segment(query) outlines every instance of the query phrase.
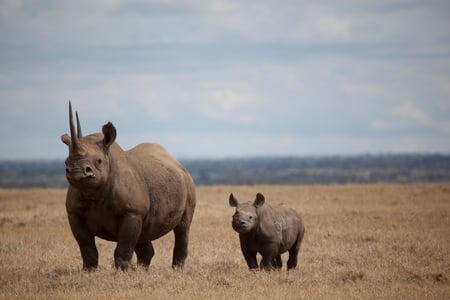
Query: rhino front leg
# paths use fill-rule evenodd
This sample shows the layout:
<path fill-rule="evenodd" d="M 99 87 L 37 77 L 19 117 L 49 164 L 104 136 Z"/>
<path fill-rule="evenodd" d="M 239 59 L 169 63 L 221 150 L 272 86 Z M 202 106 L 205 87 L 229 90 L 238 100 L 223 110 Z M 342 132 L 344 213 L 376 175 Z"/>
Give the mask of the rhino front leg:
<path fill-rule="evenodd" d="M 256 253 L 254 254 L 245 254 L 244 252 L 244 257 L 246 261 L 249 268 L 249 269 L 254 270 L 259 269 L 256 257 Z"/>
<path fill-rule="evenodd" d="M 249 247 L 244 243 L 241 240 L 241 249 L 245 259 L 249 268 L 249 269 L 254 270 L 259 268 L 256 256 L 257 252 Z"/>
<path fill-rule="evenodd" d="M 277 269 L 281 269 L 282 267 L 282 262 L 281 255 L 279 255 L 273 260 L 272 265 L 273 267 Z"/>
<path fill-rule="evenodd" d="M 261 252 L 262 256 L 261 264 L 260 268 L 266 270 L 264 271 L 269 271 L 279 263 L 281 266 L 281 258 L 278 254 L 278 248 L 277 244 L 269 244 L 264 246 Z M 278 260 L 278 256 L 279 256 L 279 262 Z"/>
<path fill-rule="evenodd" d="M 141 243 L 137 244 L 135 248 L 135 252 L 137 256 L 137 263 L 147 269 L 149 267 L 151 260 L 154 255 L 154 249 L 151 242 L 146 242 L 148 243 Z"/>
<path fill-rule="evenodd" d="M 68 216 L 69 224 L 71 228 L 73 234 L 79 246 L 81 254 L 83 261 L 83 270 L 90 271 L 95 270 L 98 266 L 98 252 L 95 243 L 95 239 L 93 234 L 89 233 L 87 229 L 85 228 L 84 223 L 80 221 L 78 215 L 74 214 L 69 214 Z"/>
<path fill-rule="evenodd" d="M 266 271 L 268 271 L 272 270 L 273 267 L 274 255 L 264 255 L 262 259 L 260 268 Z"/>
<path fill-rule="evenodd" d="M 127 214 L 123 217 L 121 225 L 119 229 L 118 240 L 117 246 L 114 253 L 115 265 L 116 268 L 119 268 L 124 271 L 128 270 L 131 264 L 132 255 L 135 248 L 142 229 L 142 222 L 141 218 L 137 215 L 133 214 Z"/>
<path fill-rule="evenodd" d="M 93 235 L 91 235 L 88 242 L 84 244 L 79 244 L 80 250 L 83 260 L 83 270 L 87 271 L 91 271 L 95 270 L 98 266 L 98 252 L 95 243 L 95 239 Z"/>

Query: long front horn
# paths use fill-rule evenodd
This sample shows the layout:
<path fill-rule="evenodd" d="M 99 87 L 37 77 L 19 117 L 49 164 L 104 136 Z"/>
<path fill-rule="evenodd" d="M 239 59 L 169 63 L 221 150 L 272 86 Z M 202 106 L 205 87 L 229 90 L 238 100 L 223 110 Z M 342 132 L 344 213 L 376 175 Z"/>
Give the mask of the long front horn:
<path fill-rule="evenodd" d="M 72 143 L 72 148 L 75 149 L 79 149 L 79 141 L 77 135 L 75 131 L 75 128 L 73 120 L 73 115 L 72 110 L 71 101 L 69 101 L 69 115 L 70 127 L 70 131 Z"/>

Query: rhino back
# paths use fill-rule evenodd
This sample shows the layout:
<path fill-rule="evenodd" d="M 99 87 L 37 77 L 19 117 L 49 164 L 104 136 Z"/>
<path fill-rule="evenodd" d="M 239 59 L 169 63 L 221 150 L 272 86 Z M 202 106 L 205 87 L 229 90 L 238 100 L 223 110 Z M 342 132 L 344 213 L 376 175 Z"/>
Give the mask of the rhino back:
<path fill-rule="evenodd" d="M 145 143 L 137 146 L 126 152 L 128 159 L 133 165 L 135 169 L 146 183 L 150 185 L 158 195 L 161 190 L 166 196 L 167 192 L 172 192 L 177 195 L 183 193 L 189 180 L 188 179 L 189 175 L 183 166 L 161 146 L 157 144 Z"/>

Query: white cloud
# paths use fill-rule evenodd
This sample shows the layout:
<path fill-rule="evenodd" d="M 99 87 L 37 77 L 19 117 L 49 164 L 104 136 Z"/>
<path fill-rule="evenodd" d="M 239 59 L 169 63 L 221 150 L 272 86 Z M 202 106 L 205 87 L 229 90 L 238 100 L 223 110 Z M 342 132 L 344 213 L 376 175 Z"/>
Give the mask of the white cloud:
<path fill-rule="evenodd" d="M 82 90 L 75 91 L 72 101 L 77 102 L 81 110 L 87 110 L 86 115 L 90 118 L 104 118 L 109 116 L 111 118 L 129 118 L 132 111 L 138 110 L 139 113 L 148 115 L 153 120 L 162 121 L 169 120 L 174 116 L 175 112 L 174 101 L 179 100 L 179 95 L 175 88 L 170 86 L 174 83 L 168 82 L 166 78 L 159 76 L 150 74 L 128 73 L 106 76 L 97 80 L 96 84 Z"/>
<path fill-rule="evenodd" d="M 392 128 L 392 124 L 390 122 L 383 120 L 376 120 L 371 123 L 371 128 L 378 130 L 387 130 Z"/>
<path fill-rule="evenodd" d="M 233 111 L 239 108 L 252 102 L 252 98 L 248 95 L 229 90 L 216 90 L 211 93 L 212 99 L 213 99 L 213 103 L 215 107 L 222 111 L 227 112 Z"/>
<path fill-rule="evenodd" d="M 202 114 L 209 118 L 217 120 L 236 120 L 245 123 L 252 122 L 253 119 L 250 114 L 250 107 L 255 104 L 255 98 L 250 94 L 229 89 L 221 89 L 219 90 L 214 90 L 210 92 L 206 99 L 204 99 L 198 108 Z"/>
<path fill-rule="evenodd" d="M 371 128 L 380 130 L 401 129 L 407 128 L 412 131 L 417 128 L 432 130 L 445 134 L 450 133 L 450 124 L 449 117 L 442 119 L 432 119 L 429 113 L 419 108 L 418 106 L 411 102 L 405 102 L 390 109 L 389 114 L 385 116 L 388 119 L 383 119 L 372 121 Z M 439 114 L 436 110 L 435 103 L 429 102 L 427 108 L 431 111 L 435 110 L 435 114 Z"/>
<path fill-rule="evenodd" d="M 338 17 L 335 15 L 325 15 L 318 13 L 312 16 L 311 24 L 313 24 L 311 34 L 312 36 L 317 35 L 323 40 L 328 41 L 344 41 L 350 39 L 350 29 L 351 25 L 349 21 Z"/>
<path fill-rule="evenodd" d="M 417 106 L 410 102 L 405 103 L 395 107 L 391 110 L 391 114 L 398 117 L 405 119 L 411 120 L 421 125 L 429 125 L 430 123 L 430 119 L 427 113 L 424 111 L 418 108 Z"/>

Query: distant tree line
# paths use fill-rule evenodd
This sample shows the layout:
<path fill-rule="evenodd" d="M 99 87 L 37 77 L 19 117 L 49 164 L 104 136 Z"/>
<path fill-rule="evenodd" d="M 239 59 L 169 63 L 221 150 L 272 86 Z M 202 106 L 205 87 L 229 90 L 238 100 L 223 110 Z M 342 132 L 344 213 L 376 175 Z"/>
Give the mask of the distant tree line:
<path fill-rule="evenodd" d="M 51 187 L 67 187 L 67 182 L 65 176 L 65 168 L 64 161 L 4 161 L 0 163 L 0 188 L 29 188 L 40 187 L 44 188 Z"/>
<path fill-rule="evenodd" d="M 197 184 L 205 184 L 209 185 L 220 184 L 246 185 L 261 184 L 332 184 L 355 183 L 377 183 L 384 182 L 401 183 L 424 182 L 435 182 L 450 181 L 450 155 L 362 155 L 359 156 L 296 157 L 276 157 L 209 160 L 190 160 L 184 162 L 185 167 L 190 171 Z"/>
<path fill-rule="evenodd" d="M 309 157 L 269 157 L 218 159 L 195 159 L 181 160 L 184 166 L 188 169 L 197 185 L 215 185 L 219 184 L 242 185 L 267 184 L 332 184 L 355 183 L 403 183 L 426 182 L 450 182 L 450 155 L 400 154 L 396 155 L 376 155 Z M 0 165 L 0 188 L 62 187 L 66 187 L 65 168 L 63 161 L 2 161 Z"/>

